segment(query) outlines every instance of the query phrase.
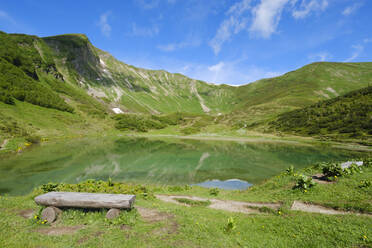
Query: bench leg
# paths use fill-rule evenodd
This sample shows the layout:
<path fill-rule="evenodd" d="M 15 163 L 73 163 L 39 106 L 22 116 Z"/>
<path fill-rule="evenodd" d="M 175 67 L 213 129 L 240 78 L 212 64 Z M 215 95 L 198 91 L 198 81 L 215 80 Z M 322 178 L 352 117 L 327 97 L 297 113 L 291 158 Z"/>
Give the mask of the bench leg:
<path fill-rule="evenodd" d="M 44 222 L 45 219 L 48 223 L 53 223 L 57 218 L 58 214 L 59 214 L 63 211 L 58 208 L 50 206 L 44 209 L 41 214 L 41 218 Z"/>
<path fill-rule="evenodd" d="M 106 217 L 108 219 L 113 219 L 119 216 L 120 212 L 120 209 L 112 208 L 107 212 Z"/>

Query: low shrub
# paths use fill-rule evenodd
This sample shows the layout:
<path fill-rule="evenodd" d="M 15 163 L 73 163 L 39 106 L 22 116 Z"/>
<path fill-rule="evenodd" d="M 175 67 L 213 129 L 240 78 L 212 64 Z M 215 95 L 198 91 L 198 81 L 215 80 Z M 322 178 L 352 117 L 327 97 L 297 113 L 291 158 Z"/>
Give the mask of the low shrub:
<path fill-rule="evenodd" d="M 0 102 L 4 102 L 5 104 L 14 105 L 15 103 L 13 97 L 9 94 L 1 92 L 0 93 Z"/>
<path fill-rule="evenodd" d="M 53 183 L 44 184 L 38 189 L 44 193 L 54 191 L 77 192 L 100 193 L 128 194 L 133 194 L 140 197 L 147 198 L 153 198 L 153 193 L 147 187 L 139 185 L 126 184 L 122 183 L 114 182 L 111 180 L 106 181 L 89 179 L 83 182 L 77 184 Z"/>
<path fill-rule="evenodd" d="M 150 129 L 161 129 L 166 127 L 166 125 L 158 121 L 159 120 L 151 119 L 150 117 L 146 116 L 131 114 L 119 114 L 121 115 L 117 115 L 113 118 L 118 122 L 115 124 L 115 128 L 116 128 L 123 131 L 130 130 L 141 132 L 146 132 Z"/>
<path fill-rule="evenodd" d="M 191 126 L 190 127 L 186 127 L 182 129 L 181 130 L 182 133 L 186 135 L 194 134 L 200 132 L 200 128 L 195 127 Z"/>
<path fill-rule="evenodd" d="M 356 163 L 352 163 L 349 167 L 345 168 L 342 168 L 340 163 L 329 163 L 331 164 L 326 164 L 322 169 L 323 173 L 327 178 L 332 179 L 343 176 L 351 175 L 357 173 L 361 173 L 362 171 L 362 166 L 358 166 Z M 368 162 L 364 163 L 363 162 L 363 166 L 368 164 L 366 163 Z"/>

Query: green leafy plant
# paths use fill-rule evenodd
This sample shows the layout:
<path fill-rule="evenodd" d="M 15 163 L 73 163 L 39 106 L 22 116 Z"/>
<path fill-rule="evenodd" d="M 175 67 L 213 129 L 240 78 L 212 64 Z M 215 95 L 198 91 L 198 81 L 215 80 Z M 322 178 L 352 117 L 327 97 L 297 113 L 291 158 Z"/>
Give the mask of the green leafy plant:
<path fill-rule="evenodd" d="M 362 170 L 361 166 L 359 166 L 355 163 L 351 164 L 348 168 L 343 169 L 343 171 L 342 175 L 351 175 L 357 173 L 361 173 L 362 171 Z"/>
<path fill-rule="evenodd" d="M 114 182 L 113 184 L 112 180 L 110 176 L 107 183 L 109 187 L 110 187 L 114 186 Z"/>
<path fill-rule="evenodd" d="M 233 217 L 229 217 L 226 224 L 223 229 L 225 233 L 231 233 L 235 228 L 236 230 L 237 225 L 236 222 Z"/>
<path fill-rule="evenodd" d="M 220 192 L 218 188 L 213 188 L 209 190 L 209 194 L 215 196 L 217 196 L 219 193 Z"/>
<path fill-rule="evenodd" d="M 363 161 L 363 166 L 366 167 L 371 167 L 372 165 L 372 158 L 364 158 Z"/>
<path fill-rule="evenodd" d="M 370 180 L 362 180 L 360 183 L 359 188 L 368 188 L 372 186 L 372 181 Z"/>
<path fill-rule="evenodd" d="M 291 175 L 295 174 L 294 173 L 294 167 L 292 164 L 290 167 L 286 169 L 286 174 Z"/>
<path fill-rule="evenodd" d="M 44 208 L 45 207 L 40 207 L 38 213 L 34 215 L 32 219 L 31 220 L 31 221 L 33 224 L 42 225 L 48 224 L 47 220 L 42 220 L 41 218 L 41 214 Z"/>
<path fill-rule="evenodd" d="M 56 191 L 58 186 L 60 185 L 57 183 L 48 183 L 43 185 L 42 184 L 41 188 L 44 193 L 53 192 L 51 191 Z"/>
<path fill-rule="evenodd" d="M 340 164 L 338 163 L 330 163 L 332 164 L 328 164 L 322 168 L 323 174 L 327 177 L 338 177 L 343 175 L 343 169 L 342 169 Z"/>
<path fill-rule="evenodd" d="M 307 192 L 307 190 L 316 185 L 316 184 L 311 177 L 306 176 L 307 175 L 300 175 L 298 177 L 296 183 L 294 187 L 294 189 L 299 189 L 303 191 L 303 192 Z"/>
<path fill-rule="evenodd" d="M 186 191 L 193 189 L 191 188 L 193 187 L 189 185 L 185 185 L 184 188 Z"/>

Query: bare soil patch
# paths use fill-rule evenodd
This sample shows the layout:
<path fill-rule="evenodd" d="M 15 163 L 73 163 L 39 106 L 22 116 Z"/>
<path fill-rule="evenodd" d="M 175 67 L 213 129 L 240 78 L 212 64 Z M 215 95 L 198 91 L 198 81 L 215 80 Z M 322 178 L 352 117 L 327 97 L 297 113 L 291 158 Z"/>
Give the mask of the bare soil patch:
<path fill-rule="evenodd" d="M 31 219 L 33 217 L 34 211 L 33 209 L 24 209 L 26 210 L 22 210 L 18 212 L 18 216 L 19 215 L 26 219 Z"/>
<path fill-rule="evenodd" d="M 332 184 L 336 182 L 334 181 L 329 181 L 325 175 L 323 174 L 319 174 L 321 173 L 317 174 L 316 174 L 312 176 L 314 182 L 321 184 Z"/>
<path fill-rule="evenodd" d="M 151 233 L 151 234 L 161 236 L 165 235 L 169 235 L 177 233 L 178 231 L 179 226 L 177 222 L 173 221 L 172 221 L 165 226 L 154 229 Z"/>
<path fill-rule="evenodd" d="M 167 213 L 158 211 L 154 209 L 145 208 L 141 207 L 136 207 L 136 208 L 141 216 L 144 220 L 146 222 L 152 223 L 172 219 L 174 218 L 174 215 Z"/>
<path fill-rule="evenodd" d="M 56 227 L 40 228 L 35 231 L 45 235 L 54 236 L 64 235 L 69 234 L 73 234 L 80 230 L 84 228 L 85 227 L 82 225 L 77 226 L 72 226 Z"/>
<path fill-rule="evenodd" d="M 324 207 L 319 205 L 311 204 L 298 201 L 294 201 L 291 207 L 291 210 L 303 211 L 304 212 L 317 213 L 333 215 L 339 214 L 344 215 L 342 214 L 347 214 L 348 212 L 336 210 L 329 208 Z"/>
<path fill-rule="evenodd" d="M 85 236 L 77 241 L 78 244 L 81 244 L 85 242 L 94 237 L 98 237 L 102 235 L 103 234 L 105 233 L 101 231 L 97 231 L 99 232 L 96 232 L 90 235 L 86 236 Z"/>
<path fill-rule="evenodd" d="M 174 220 L 174 215 L 168 213 L 157 211 L 159 210 L 145 208 L 141 207 L 136 207 L 139 213 L 144 220 L 146 222 L 150 223 L 161 222 L 165 221 L 165 226 L 160 227 L 155 229 L 150 234 L 162 236 L 165 235 L 170 235 L 178 232 L 179 227 L 178 223 Z"/>
<path fill-rule="evenodd" d="M 129 225 L 124 224 L 120 226 L 120 229 L 123 230 L 130 230 L 133 228 Z"/>
<path fill-rule="evenodd" d="M 212 199 L 208 199 L 199 197 L 191 196 L 186 196 L 166 195 L 156 195 L 157 198 L 163 201 L 177 204 L 190 207 L 189 205 L 181 203 L 174 199 L 183 198 L 200 201 L 206 201 L 208 200 L 212 203 L 207 207 L 209 208 L 228 211 L 231 212 L 237 212 L 249 214 L 260 213 L 260 211 L 254 208 L 267 207 L 276 210 L 280 208 L 281 204 L 275 203 L 257 203 L 243 202 L 227 200 Z"/>

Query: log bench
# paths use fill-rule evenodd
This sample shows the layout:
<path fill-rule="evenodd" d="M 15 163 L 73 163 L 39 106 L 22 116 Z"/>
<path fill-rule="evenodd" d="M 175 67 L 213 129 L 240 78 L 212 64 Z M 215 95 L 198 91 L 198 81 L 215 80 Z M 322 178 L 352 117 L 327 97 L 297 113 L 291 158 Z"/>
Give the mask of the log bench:
<path fill-rule="evenodd" d="M 35 201 L 38 205 L 47 206 L 41 213 L 42 220 L 46 220 L 49 224 L 50 223 L 54 222 L 58 215 L 61 211 L 60 208 L 72 207 L 81 208 L 96 209 L 105 208 L 110 209 L 105 216 L 110 219 L 117 217 L 120 213 L 120 209 L 131 209 L 134 203 L 135 199 L 135 195 L 116 194 L 94 193 L 70 192 L 50 192 L 45 194 L 35 197 Z"/>

